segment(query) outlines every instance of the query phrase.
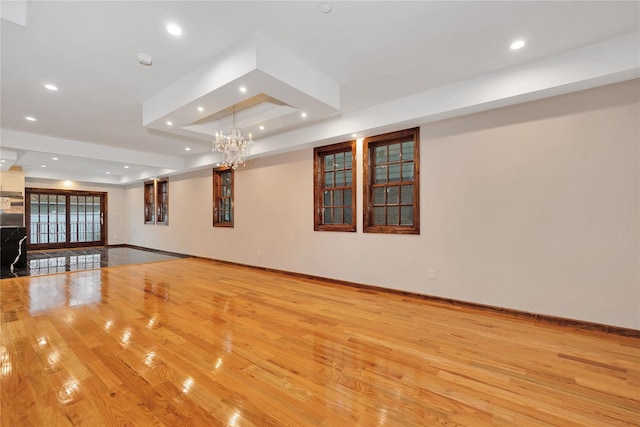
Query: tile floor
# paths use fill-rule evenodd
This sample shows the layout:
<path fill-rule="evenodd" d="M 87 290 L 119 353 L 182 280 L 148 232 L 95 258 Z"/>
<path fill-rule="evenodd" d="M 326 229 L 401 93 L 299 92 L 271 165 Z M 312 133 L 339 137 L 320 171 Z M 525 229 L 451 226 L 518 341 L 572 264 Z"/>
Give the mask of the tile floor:
<path fill-rule="evenodd" d="M 98 269 L 104 267 L 132 264 L 137 264 L 182 258 L 188 257 L 183 255 L 155 250 L 124 247 L 97 247 L 93 248 L 84 248 L 80 249 L 31 251 L 27 253 L 27 267 L 15 268 L 13 272 L 3 266 L 0 270 L 0 279 L 14 277 L 42 275 L 84 270 Z"/>

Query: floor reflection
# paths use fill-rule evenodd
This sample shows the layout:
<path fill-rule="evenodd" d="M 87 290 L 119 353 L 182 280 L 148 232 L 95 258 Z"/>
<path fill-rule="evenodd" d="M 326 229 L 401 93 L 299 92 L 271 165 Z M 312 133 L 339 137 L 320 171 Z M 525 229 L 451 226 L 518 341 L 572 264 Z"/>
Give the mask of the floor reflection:
<path fill-rule="evenodd" d="M 102 299 L 102 283 L 100 270 L 86 271 L 82 276 L 73 276 L 63 275 L 59 276 L 54 280 L 47 279 L 47 281 L 42 283 L 35 281 L 29 284 L 29 295 L 30 305 L 29 310 L 31 314 L 64 306 L 81 306 L 100 302 Z"/>
<path fill-rule="evenodd" d="M 45 275 L 75 271 L 90 270 L 113 266 L 135 264 L 184 258 L 185 256 L 161 251 L 137 249 L 126 247 L 98 247 L 87 249 L 44 251 L 31 251 L 27 253 L 27 266 L 23 268 L 16 268 L 12 273 L 8 267 L 0 269 L 0 279 L 13 277 Z"/>

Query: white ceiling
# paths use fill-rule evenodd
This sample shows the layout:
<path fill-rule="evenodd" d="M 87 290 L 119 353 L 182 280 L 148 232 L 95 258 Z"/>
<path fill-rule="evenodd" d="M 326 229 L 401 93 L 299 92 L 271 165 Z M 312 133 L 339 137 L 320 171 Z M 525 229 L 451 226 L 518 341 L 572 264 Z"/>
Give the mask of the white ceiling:
<path fill-rule="evenodd" d="M 180 128 L 257 94 L 266 94 L 293 107 L 285 120 L 264 120 L 265 131 L 254 130 L 255 155 L 260 156 L 315 145 L 421 124 L 434 120 L 640 77 L 640 2 L 589 1 L 549 2 L 470 2 L 330 1 L 331 13 L 320 13 L 321 2 L 113 1 L 60 2 L 54 1 L 0 2 L 1 57 L 1 167 L 22 166 L 29 177 L 127 185 L 153 176 L 166 175 L 213 165 L 221 159 L 211 151 L 210 135 Z M 184 33 L 177 38 L 164 29 L 169 22 L 180 24 Z M 144 52 L 153 58 L 152 66 L 139 65 L 135 55 Z M 522 50 L 510 51 L 509 44 L 520 37 L 528 43 Z M 46 91 L 45 82 L 58 85 L 58 92 Z M 203 102 L 208 110 L 199 115 L 194 108 Z M 307 108 L 314 113 L 303 119 L 298 114 Z M 247 85 L 249 93 L 239 94 L 238 86 Z M 171 118 L 177 122 L 170 128 L 164 123 Z M 37 118 L 36 122 L 25 121 L 25 115 Z M 246 67 L 254 54 L 255 66 Z M 240 61 L 239 52 L 250 52 Z"/>

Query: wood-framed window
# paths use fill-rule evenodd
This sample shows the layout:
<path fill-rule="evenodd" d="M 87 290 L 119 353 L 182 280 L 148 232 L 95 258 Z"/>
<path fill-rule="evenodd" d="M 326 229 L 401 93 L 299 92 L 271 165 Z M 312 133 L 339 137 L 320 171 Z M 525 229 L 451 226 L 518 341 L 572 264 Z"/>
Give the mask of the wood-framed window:
<path fill-rule="evenodd" d="M 419 148 L 420 144 L 419 127 L 372 137 L 365 138 L 363 146 L 364 188 L 364 203 L 363 224 L 364 232 L 379 233 L 408 234 L 419 234 Z"/>
<path fill-rule="evenodd" d="M 145 181 L 144 184 L 144 224 L 155 224 L 155 181 Z"/>
<path fill-rule="evenodd" d="M 314 231 L 341 231 L 356 232 L 356 163 L 355 140 L 341 143 L 314 148 Z"/>
<path fill-rule="evenodd" d="M 149 224 L 168 225 L 169 189 L 169 178 L 162 178 L 144 182 L 144 223 Z"/>
<path fill-rule="evenodd" d="M 156 180 L 156 224 L 163 225 L 168 225 L 169 214 L 168 210 L 169 204 L 169 178 L 165 178 Z"/>
<path fill-rule="evenodd" d="M 234 227 L 234 171 L 231 167 L 213 168 L 213 227 Z"/>

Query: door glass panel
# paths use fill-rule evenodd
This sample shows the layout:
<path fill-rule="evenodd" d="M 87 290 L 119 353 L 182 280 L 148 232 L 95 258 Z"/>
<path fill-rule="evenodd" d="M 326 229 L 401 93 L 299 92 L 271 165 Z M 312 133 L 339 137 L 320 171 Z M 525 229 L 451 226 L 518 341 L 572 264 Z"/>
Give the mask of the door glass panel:
<path fill-rule="evenodd" d="M 38 245 L 38 249 L 50 247 L 62 247 L 69 243 L 86 243 L 90 245 L 103 244 L 102 221 L 102 196 L 96 195 L 82 195 L 48 193 L 29 193 L 29 200 L 30 215 L 28 219 L 29 245 Z"/>

